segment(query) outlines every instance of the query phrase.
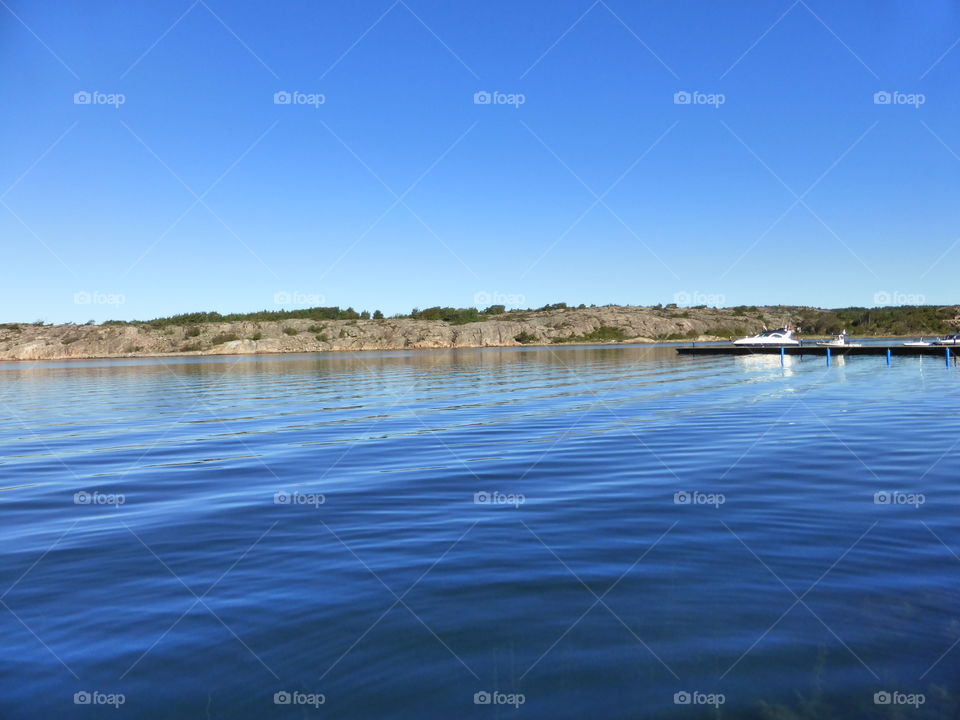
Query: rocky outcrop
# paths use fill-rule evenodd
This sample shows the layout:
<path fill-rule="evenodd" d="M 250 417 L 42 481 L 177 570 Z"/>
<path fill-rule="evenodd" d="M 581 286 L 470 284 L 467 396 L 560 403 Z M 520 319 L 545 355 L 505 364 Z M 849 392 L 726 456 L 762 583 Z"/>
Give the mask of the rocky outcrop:
<path fill-rule="evenodd" d="M 491 317 L 485 321 L 454 325 L 441 321 L 402 319 L 320 321 L 297 319 L 262 322 L 207 323 L 192 325 L 46 325 L 12 324 L 0 326 L 0 360 L 37 360 L 164 355 L 225 355 L 232 354 L 487 347 L 537 344 L 619 342 L 646 343 L 670 339 L 706 340 L 758 331 L 765 326 L 777 327 L 791 320 L 788 309 L 759 307 L 746 312 L 728 309 L 609 306 L 543 311 L 517 311 Z"/>

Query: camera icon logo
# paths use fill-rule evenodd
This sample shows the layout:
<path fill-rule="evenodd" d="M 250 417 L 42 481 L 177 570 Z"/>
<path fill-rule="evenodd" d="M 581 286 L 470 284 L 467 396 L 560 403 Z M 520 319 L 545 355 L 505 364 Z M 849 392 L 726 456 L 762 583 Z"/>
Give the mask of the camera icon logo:
<path fill-rule="evenodd" d="M 886 691 L 879 691 L 874 694 L 874 703 L 878 705 L 887 705 L 891 704 L 892 698 L 891 694 Z"/>
<path fill-rule="evenodd" d="M 91 704 L 92 698 L 91 692 L 83 691 L 79 691 L 74 694 L 73 699 L 74 704 L 82 705 L 86 705 Z"/>
<path fill-rule="evenodd" d="M 284 491 L 279 491 L 274 494 L 274 505 L 287 505 L 291 503 L 292 496 L 290 492 Z"/>
<path fill-rule="evenodd" d="M 491 501 L 491 494 L 487 491 L 479 491 L 474 494 L 474 504 L 489 504 Z"/>
<path fill-rule="evenodd" d="M 684 691 L 680 691 L 674 694 L 673 699 L 674 703 L 680 705 L 686 705 L 691 704 L 692 698 L 691 693 Z"/>
<path fill-rule="evenodd" d="M 491 704 L 492 701 L 492 697 L 490 693 L 486 691 L 479 691 L 474 694 L 473 698 L 474 704 L 480 705 L 484 705 Z"/>
<path fill-rule="evenodd" d="M 873 100 L 874 104 L 879 105 L 887 105 L 891 104 L 892 100 L 892 96 L 890 92 L 886 91 L 876 91 L 873 96 Z"/>
<path fill-rule="evenodd" d="M 691 493 L 687 491 L 679 491 L 674 494 L 674 504 L 683 505 L 690 504 L 691 500 Z"/>
<path fill-rule="evenodd" d="M 87 105 L 91 104 L 92 96 L 90 92 L 86 91 L 79 91 L 73 94 L 73 100 L 74 104 L 79 105 Z"/>
<path fill-rule="evenodd" d="M 291 104 L 292 100 L 292 96 L 290 92 L 284 91 L 279 91 L 274 93 L 273 99 L 274 104 L 279 105 L 287 105 Z"/>
<path fill-rule="evenodd" d="M 486 91 L 479 91 L 475 93 L 474 92 L 473 101 L 475 105 L 487 105 L 491 104 L 492 100 L 492 96 L 490 92 Z"/>
<path fill-rule="evenodd" d="M 874 494 L 874 504 L 881 505 L 887 505 L 891 503 L 892 494 L 887 491 L 879 491 Z"/>
<path fill-rule="evenodd" d="M 679 91 L 674 93 L 673 100 L 674 104 L 679 105 L 687 105 L 691 104 L 692 100 L 692 96 L 690 92 L 684 91 Z"/>
<path fill-rule="evenodd" d="M 274 704 L 281 705 L 287 705 L 291 704 L 292 700 L 292 694 L 286 691 L 279 691 L 274 693 L 273 700 Z"/>

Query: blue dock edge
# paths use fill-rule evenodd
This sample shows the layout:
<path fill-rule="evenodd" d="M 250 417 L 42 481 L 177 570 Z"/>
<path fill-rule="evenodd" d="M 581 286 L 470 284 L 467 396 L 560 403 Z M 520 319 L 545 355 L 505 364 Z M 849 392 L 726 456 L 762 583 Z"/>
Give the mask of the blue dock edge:
<path fill-rule="evenodd" d="M 912 357 L 931 356 L 944 358 L 948 365 L 954 356 L 949 346 L 906 346 L 902 345 L 888 346 L 881 345 L 852 347 L 827 347 L 808 344 L 793 346 L 747 347 L 728 344 L 701 344 L 693 346 L 679 346 L 675 348 L 676 352 L 683 355 L 738 355 L 771 354 L 780 355 L 782 360 L 786 356 L 823 356 L 831 359 L 835 357 L 870 356 L 885 357 L 889 365 L 894 357 Z"/>

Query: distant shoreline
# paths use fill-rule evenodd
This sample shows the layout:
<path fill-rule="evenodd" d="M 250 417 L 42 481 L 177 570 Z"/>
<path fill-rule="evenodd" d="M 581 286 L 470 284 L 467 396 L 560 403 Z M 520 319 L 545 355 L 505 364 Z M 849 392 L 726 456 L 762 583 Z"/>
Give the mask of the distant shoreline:
<path fill-rule="evenodd" d="M 319 350 L 310 349 L 298 350 L 266 350 L 211 353 L 200 351 L 161 353 L 137 353 L 114 355 L 72 356 L 29 359 L 0 357 L 0 363 L 63 362 L 71 361 L 153 359 L 174 358 L 225 358 L 264 355 L 274 356 L 291 355 L 396 352 L 434 352 L 458 350 L 535 349 L 566 349 L 603 347 L 608 348 L 619 348 L 638 347 L 657 348 L 688 347 L 693 344 L 730 343 L 728 337 L 698 340 L 644 341 L 594 343 L 534 343 L 503 345 L 433 347 L 373 348 Z M 858 336 L 857 339 L 872 340 L 888 339 L 899 342 L 918 337 L 914 335 L 889 336 Z M 802 339 L 808 344 L 829 339 L 833 336 L 806 336 Z"/>
<path fill-rule="evenodd" d="M 0 360 L 52 360 L 157 357 L 198 357 L 227 355 L 414 350 L 533 346 L 616 345 L 723 341 L 786 325 L 800 326 L 803 339 L 812 341 L 846 329 L 852 337 L 867 339 L 925 337 L 960 331 L 960 306 L 825 310 L 787 306 L 712 308 L 618 306 L 582 307 L 548 306 L 548 309 L 486 313 L 441 307 L 422 311 L 426 317 L 371 318 L 331 319 L 295 317 L 312 311 L 250 314 L 284 319 L 240 319 L 205 321 L 210 314 L 165 318 L 147 322 L 92 325 L 48 325 L 11 323 L 0 325 Z M 317 308 L 326 312 L 340 309 Z M 444 315 L 451 319 L 432 319 Z"/>

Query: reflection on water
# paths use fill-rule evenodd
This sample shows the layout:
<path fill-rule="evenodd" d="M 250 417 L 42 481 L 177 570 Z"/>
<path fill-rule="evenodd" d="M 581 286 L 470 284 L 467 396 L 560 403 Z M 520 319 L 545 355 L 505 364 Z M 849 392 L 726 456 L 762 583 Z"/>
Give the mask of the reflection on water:
<path fill-rule="evenodd" d="M 0 364 L 0 514 L 1 717 L 86 717 L 92 710 L 73 703 L 74 692 L 124 694 L 115 717 L 446 716 L 610 717 L 955 717 L 960 619 L 956 610 L 960 541 L 956 507 L 958 370 L 918 359 L 842 358 L 780 356 L 680 357 L 669 347 L 568 347 Z M 325 696 L 321 708 L 276 706 L 275 693 L 298 693 Z M 919 709 L 874 703 L 882 692 L 924 695 Z M 723 696 L 719 711 L 697 703 Z"/>
<path fill-rule="evenodd" d="M 781 356 L 765 354 L 755 354 L 751 355 L 739 355 L 734 357 L 737 366 L 742 369 L 764 372 L 777 368 L 784 369 L 784 376 L 792 376 L 794 365 L 802 361 L 804 356 L 785 355 Z"/>

